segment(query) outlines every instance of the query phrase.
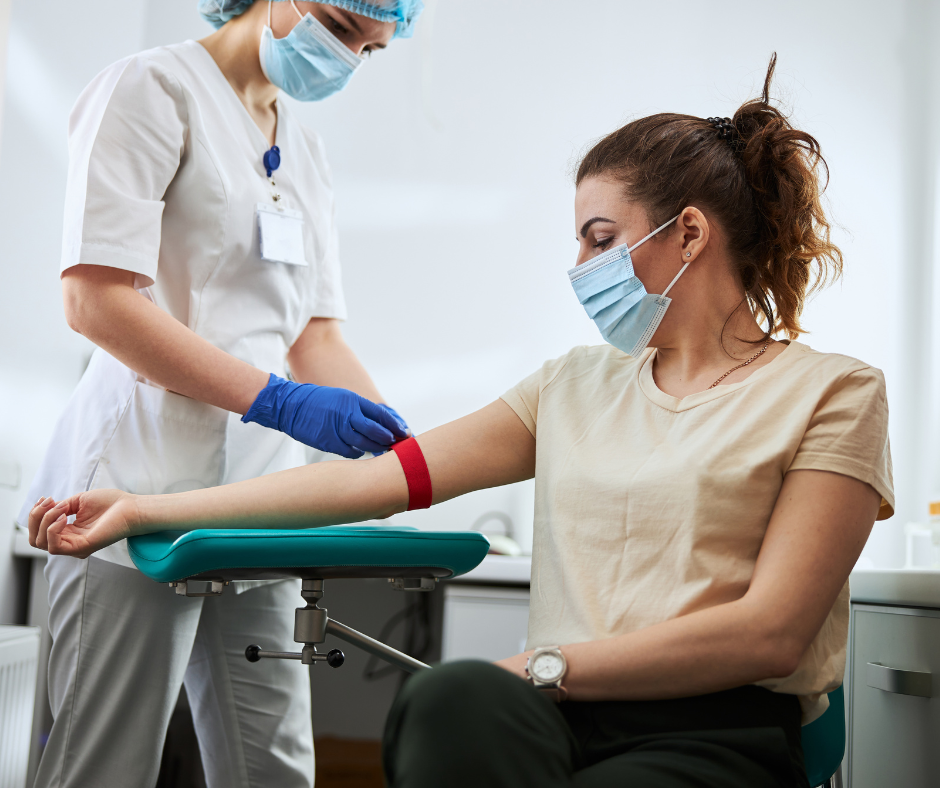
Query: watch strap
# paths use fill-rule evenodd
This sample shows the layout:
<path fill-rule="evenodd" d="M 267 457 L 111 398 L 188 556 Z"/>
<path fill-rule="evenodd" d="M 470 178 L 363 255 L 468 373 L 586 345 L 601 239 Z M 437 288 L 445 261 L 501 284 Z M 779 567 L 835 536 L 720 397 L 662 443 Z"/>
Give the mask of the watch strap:
<path fill-rule="evenodd" d="M 567 700 L 568 694 L 567 690 L 561 685 L 556 686 L 550 685 L 545 685 L 540 687 L 536 687 L 539 691 L 554 702 L 557 703 Z"/>

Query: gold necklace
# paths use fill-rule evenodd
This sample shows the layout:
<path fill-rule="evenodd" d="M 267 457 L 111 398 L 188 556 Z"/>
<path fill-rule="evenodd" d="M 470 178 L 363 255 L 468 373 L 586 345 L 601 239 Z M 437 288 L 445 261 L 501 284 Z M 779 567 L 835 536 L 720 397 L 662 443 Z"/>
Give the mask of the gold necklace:
<path fill-rule="evenodd" d="M 766 351 L 773 340 L 771 338 L 757 353 L 746 361 L 732 368 L 726 372 L 711 385 L 708 390 L 716 387 L 728 376 L 735 371 L 748 365 L 757 359 Z"/>

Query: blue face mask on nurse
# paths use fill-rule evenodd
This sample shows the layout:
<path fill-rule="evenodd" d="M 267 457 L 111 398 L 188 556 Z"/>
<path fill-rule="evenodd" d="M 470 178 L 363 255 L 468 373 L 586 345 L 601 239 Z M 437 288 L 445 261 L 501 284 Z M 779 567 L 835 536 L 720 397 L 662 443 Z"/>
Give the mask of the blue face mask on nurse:
<path fill-rule="evenodd" d="M 267 79 L 290 96 L 301 101 L 319 101 L 343 89 L 364 61 L 347 47 L 310 13 L 301 14 L 294 0 L 289 1 L 299 20 L 285 38 L 275 39 L 271 25 L 273 1 L 268 1 L 268 22 L 262 33 L 260 47 L 260 65 Z"/>
<path fill-rule="evenodd" d="M 317 12 L 302 13 L 295 0 L 288 0 L 294 21 L 286 35 L 282 32 L 288 26 L 274 19 L 274 0 L 268 0 L 267 23 L 262 31 L 259 49 L 260 64 L 265 77 L 289 96 L 301 101 L 320 101 L 344 89 L 367 55 L 385 46 L 371 41 L 370 31 L 363 30 L 362 19 L 395 24 L 393 38 L 409 38 L 413 33 L 414 24 L 424 6 L 421 0 L 389 0 L 374 2 L 358 0 L 329 0 L 323 3 L 302 3 Z M 254 0 L 200 0 L 200 14 L 217 27 L 229 19 L 242 13 Z M 323 6 L 331 6 L 348 13 L 338 16 L 327 12 Z"/>

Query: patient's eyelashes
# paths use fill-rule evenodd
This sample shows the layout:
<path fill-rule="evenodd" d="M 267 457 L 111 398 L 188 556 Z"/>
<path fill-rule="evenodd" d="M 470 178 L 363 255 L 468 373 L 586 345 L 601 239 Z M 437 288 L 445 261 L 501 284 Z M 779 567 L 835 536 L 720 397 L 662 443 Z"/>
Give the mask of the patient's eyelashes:
<path fill-rule="evenodd" d="M 592 244 L 592 248 L 600 250 L 605 250 L 609 246 L 613 239 L 613 236 L 602 239 L 598 239 L 595 243 Z"/>

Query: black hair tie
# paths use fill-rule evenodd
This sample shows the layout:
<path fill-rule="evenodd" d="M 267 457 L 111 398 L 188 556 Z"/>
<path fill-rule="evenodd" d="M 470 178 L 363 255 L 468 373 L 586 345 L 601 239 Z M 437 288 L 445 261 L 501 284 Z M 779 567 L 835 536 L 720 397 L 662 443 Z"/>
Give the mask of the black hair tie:
<path fill-rule="evenodd" d="M 730 118 L 709 117 L 707 120 L 717 131 L 719 138 L 723 140 L 736 152 L 740 151 L 743 147 L 743 142 L 736 128 Z"/>

